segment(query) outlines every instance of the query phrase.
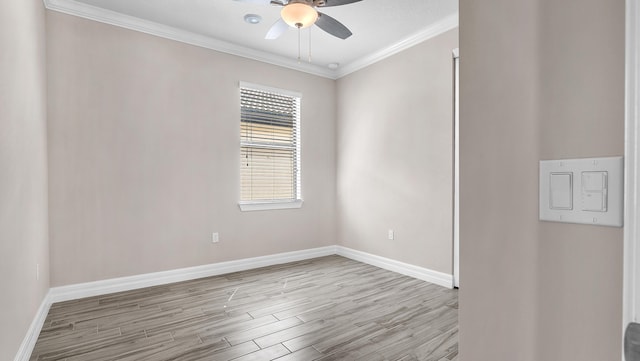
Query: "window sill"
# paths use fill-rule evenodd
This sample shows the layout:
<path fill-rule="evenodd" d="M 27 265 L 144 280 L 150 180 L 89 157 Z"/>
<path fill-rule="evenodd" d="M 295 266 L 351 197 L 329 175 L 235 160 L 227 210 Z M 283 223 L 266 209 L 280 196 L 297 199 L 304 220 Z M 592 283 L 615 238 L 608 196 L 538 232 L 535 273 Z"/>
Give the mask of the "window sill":
<path fill-rule="evenodd" d="M 302 208 L 303 200 L 295 200 L 297 201 L 285 202 L 263 202 L 241 203 L 238 204 L 241 211 L 260 211 L 269 210 L 292 209 Z"/>

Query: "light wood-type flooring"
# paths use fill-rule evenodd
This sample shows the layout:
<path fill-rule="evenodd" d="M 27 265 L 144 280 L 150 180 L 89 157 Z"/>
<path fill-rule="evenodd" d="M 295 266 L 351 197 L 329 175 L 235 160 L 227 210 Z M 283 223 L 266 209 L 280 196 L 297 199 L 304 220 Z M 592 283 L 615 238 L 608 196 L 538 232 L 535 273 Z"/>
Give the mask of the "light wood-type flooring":
<path fill-rule="evenodd" d="M 421 360 L 444 361 L 457 360 L 458 340 L 457 291 L 432 284 L 338 256 L 330 256 L 305 261 L 125 292 L 59 303 L 52 305 L 30 360 L 118 360 L 122 361 L 141 360 L 267 360 L 290 361 L 333 360 Z"/>

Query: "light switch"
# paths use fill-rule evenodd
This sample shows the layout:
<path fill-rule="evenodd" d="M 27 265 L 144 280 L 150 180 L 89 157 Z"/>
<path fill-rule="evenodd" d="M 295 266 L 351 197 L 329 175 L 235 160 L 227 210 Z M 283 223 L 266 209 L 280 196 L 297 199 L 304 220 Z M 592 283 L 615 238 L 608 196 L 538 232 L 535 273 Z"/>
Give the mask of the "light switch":
<path fill-rule="evenodd" d="M 587 171 L 582 173 L 581 186 L 581 208 L 583 211 L 602 212 L 606 212 L 607 210 L 608 172 L 604 171 Z"/>
<path fill-rule="evenodd" d="M 550 209 L 559 210 L 569 210 L 573 209 L 573 193 L 572 189 L 573 185 L 573 173 L 569 172 L 563 172 L 561 173 L 550 173 L 549 186 L 549 205 Z"/>
<path fill-rule="evenodd" d="M 623 157 L 603 157 L 599 158 L 564 159 L 554 160 L 541 160 L 539 166 L 539 220 L 546 221 L 587 224 L 592 225 L 621 227 L 623 223 L 624 209 L 624 161 Z"/>

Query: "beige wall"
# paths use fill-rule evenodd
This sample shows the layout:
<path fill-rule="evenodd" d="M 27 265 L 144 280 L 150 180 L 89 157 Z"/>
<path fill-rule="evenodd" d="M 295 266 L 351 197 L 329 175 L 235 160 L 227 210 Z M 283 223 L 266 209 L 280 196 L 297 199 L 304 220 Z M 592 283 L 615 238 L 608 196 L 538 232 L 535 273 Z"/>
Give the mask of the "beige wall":
<path fill-rule="evenodd" d="M 337 171 L 339 243 L 347 247 L 449 274 L 452 274 L 452 171 L 453 147 L 452 101 L 453 83 L 452 50 L 458 47 L 458 30 L 454 29 L 337 81 L 338 156 Z M 387 240 L 387 229 L 395 230 L 395 240 Z"/>
<path fill-rule="evenodd" d="M 575 0 L 561 2 L 546 0 L 519 2 L 496 0 L 482 2 L 462 0 L 460 5 L 461 79 L 461 238 L 460 355 L 462 360 L 486 361 L 554 360 L 619 360 L 621 356 L 622 229 L 581 225 L 538 222 L 538 160 L 549 159 L 622 155 L 624 140 L 624 2 L 579 1 Z"/>
<path fill-rule="evenodd" d="M 509 0 L 475 1 L 461 0 L 460 5 L 460 112 L 460 240 L 461 280 L 459 296 L 460 357 L 462 361 L 543 361 L 535 355 L 536 324 L 538 217 L 538 168 L 537 39 L 536 9 L 534 1 L 516 2 Z"/>
<path fill-rule="evenodd" d="M 47 211 L 46 98 L 44 8 L 41 1 L 36 0 L 0 1 L 0 276 L 0 288 L 2 292 L 0 299 L 0 361 L 13 359 L 41 302 L 49 287 L 48 258 Z M 36 264 L 40 264 L 40 280 L 36 280 Z"/>
<path fill-rule="evenodd" d="M 582 0 L 562 1 L 542 0 L 540 8 L 540 72 L 541 76 L 539 129 L 540 133 L 540 159 L 550 159 L 624 155 L 624 75 L 625 1 Z M 539 359 L 552 361 L 573 359 L 586 361 L 621 360 L 623 229 L 618 228 L 560 224 L 541 222 L 539 226 L 538 250 L 539 254 Z"/>
<path fill-rule="evenodd" d="M 49 96 L 50 221 L 52 285 L 56 286 L 179 268 L 335 244 L 335 82 L 330 80 L 54 12 L 47 12 Z M 241 213 L 237 205 L 239 194 L 239 84 L 240 80 L 302 92 L 302 177 L 304 205 L 301 209 Z M 220 243 L 215 245 L 210 242 L 212 231 L 220 232 Z"/>

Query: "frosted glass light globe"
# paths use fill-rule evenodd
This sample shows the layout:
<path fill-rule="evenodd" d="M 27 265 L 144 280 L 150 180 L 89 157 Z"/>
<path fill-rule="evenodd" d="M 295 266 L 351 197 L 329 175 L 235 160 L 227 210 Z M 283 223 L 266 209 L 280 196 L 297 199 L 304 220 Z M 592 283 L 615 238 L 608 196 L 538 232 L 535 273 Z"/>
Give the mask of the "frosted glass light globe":
<path fill-rule="evenodd" d="M 283 8 L 281 12 L 282 19 L 289 25 L 293 27 L 300 28 L 305 28 L 310 26 L 314 24 L 318 17 L 317 11 L 311 6 L 306 4 L 300 3 L 290 3 Z"/>

